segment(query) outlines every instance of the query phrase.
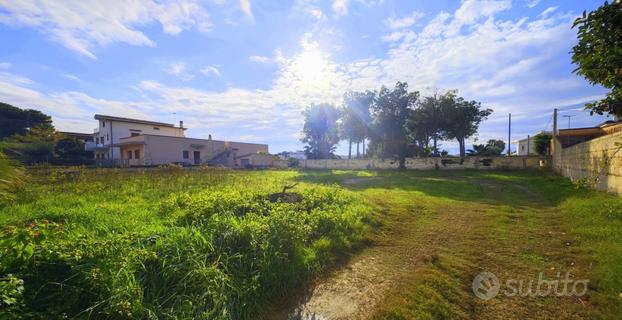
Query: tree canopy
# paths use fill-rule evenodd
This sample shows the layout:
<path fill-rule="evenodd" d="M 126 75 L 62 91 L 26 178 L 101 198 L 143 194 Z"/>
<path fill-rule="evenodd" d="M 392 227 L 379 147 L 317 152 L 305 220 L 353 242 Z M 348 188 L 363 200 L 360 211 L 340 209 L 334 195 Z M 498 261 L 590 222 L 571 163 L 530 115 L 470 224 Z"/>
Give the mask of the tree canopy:
<path fill-rule="evenodd" d="M 465 148 L 465 143 L 466 139 L 471 137 L 476 134 L 480 124 L 483 121 L 492 113 L 492 109 L 481 109 L 481 102 L 473 101 L 468 101 L 461 97 L 457 96 L 455 91 L 451 91 L 447 93 L 447 103 L 443 103 L 443 115 L 445 122 L 444 132 L 446 137 L 450 139 L 456 139 L 459 145 L 460 155 L 462 159 L 466 156 Z"/>
<path fill-rule="evenodd" d="M 536 152 L 540 155 L 544 155 L 548 154 L 550 147 L 550 142 L 552 138 L 552 134 L 543 133 L 541 133 L 537 135 L 536 134 L 534 143 Z"/>
<path fill-rule="evenodd" d="M 332 104 L 322 103 L 324 104 L 314 104 L 310 106 L 303 112 L 304 118 L 303 136 L 301 141 L 307 144 L 305 147 L 305 152 L 310 159 L 326 159 L 332 157 L 334 153 L 336 145 L 339 141 L 338 121 L 340 117 L 340 111 Z"/>
<path fill-rule="evenodd" d="M 37 127 L 49 128 L 53 129 L 51 117 L 37 110 L 31 109 L 21 109 L 9 104 L 0 102 L 0 139 L 16 135 L 25 135 L 30 128 Z"/>
<path fill-rule="evenodd" d="M 583 12 L 582 16 L 575 20 L 573 27 L 578 27 L 578 43 L 572 48 L 572 61 L 578 66 L 575 72 L 584 77 L 592 84 L 599 84 L 610 90 L 605 98 L 585 105 L 592 113 L 603 114 L 611 114 L 622 117 L 622 3 L 616 1 L 612 3 L 606 2 L 600 7 L 590 13 Z"/>

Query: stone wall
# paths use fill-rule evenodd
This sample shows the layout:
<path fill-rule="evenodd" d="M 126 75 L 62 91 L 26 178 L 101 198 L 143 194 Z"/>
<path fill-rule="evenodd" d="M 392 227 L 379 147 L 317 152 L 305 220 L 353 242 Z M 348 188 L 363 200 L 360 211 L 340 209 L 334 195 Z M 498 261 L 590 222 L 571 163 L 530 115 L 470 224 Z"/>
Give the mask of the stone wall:
<path fill-rule="evenodd" d="M 593 179 L 598 178 L 594 187 L 598 189 L 622 195 L 622 151 L 616 152 L 618 149 L 615 142 L 622 142 L 622 132 L 604 136 L 566 148 L 562 148 L 558 141 L 556 141 L 553 159 L 553 169 L 558 173 L 575 181 L 582 179 L 595 180 Z"/>
<path fill-rule="evenodd" d="M 413 170 L 425 170 L 480 169 L 484 170 L 491 169 L 550 169 L 551 163 L 550 157 L 544 156 L 518 156 L 514 157 L 497 156 L 493 157 L 467 157 L 461 165 L 458 158 L 406 158 L 406 168 Z M 351 160 L 345 159 L 325 159 L 321 160 L 301 160 L 299 167 L 306 169 L 336 169 L 353 170 L 376 169 L 397 169 L 399 165 L 399 161 L 391 159 L 355 159 Z"/>

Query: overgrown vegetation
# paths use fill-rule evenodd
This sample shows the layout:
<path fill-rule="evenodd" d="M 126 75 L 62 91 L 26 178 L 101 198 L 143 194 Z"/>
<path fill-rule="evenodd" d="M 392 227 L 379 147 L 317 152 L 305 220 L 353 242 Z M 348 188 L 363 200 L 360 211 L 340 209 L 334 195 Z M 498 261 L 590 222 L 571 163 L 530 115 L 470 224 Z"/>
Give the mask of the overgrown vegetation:
<path fill-rule="evenodd" d="M 270 300 L 278 297 L 294 286 L 301 284 L 359 246 L 363 239 L 369 208 L 361 198 L 339 187 L 299 185 L 288 193 L 299 195 L 289 201 L 269 195 L 280 191 L 293 172 L 234 172 L 226 170 L 189 171 L 175 168 L 134 172 L 110 170 L 52 170 L 43 168 L 31 178 L 37 180 L 13 202 L 0 209 L 0 220 L 3 226 L 0 238 L 0 305 L 0 318 L 60 318 L 65 317 L 131 319 L 248 319 Z"/>

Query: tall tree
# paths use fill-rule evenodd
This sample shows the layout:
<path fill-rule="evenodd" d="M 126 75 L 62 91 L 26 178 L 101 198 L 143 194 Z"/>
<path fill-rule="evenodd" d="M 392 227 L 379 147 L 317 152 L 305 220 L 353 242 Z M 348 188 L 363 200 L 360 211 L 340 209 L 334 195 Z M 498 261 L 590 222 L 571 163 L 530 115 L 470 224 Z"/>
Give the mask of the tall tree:
<path fill-rule="evenodd" d="M 407 123 L 419 98 L 419 92 L 408 92 L 408 84 L 404 82 L 397 82 L 394 88 L 391 90 L 383 86 L 378 93 L 372 108 L 374 120 L 374 131 L 372 136 L 375 140 L 376 152 L 385 157 L 397 157 L 399 160 L 399 166 L 401 169 L 405 168 L 405 161 L 408 151 L 408 132 Z"/>
<path fill-rule="evenodd" d="M 375 93 L 371 91 L 364 92 L 349 92 L 344 95 L 344 103 L 342 119 L 342 128 L 343 138 L 349 141 L 349 158 L 351 158 L 352 148 L 352 143 L 357 143 L 357 157 L 360 156 L 359 144 L 363 142 L 367 138 L 369 127 L 371 124 L 371 118 L 370 109 L 374 101 Z"/>
<path fill-rule="evenodd" d="M 408 126 L 412 139 L 419 148 L 423 150 L 430 150 L 429 142 L 432 141 L 431 151 L 434 156 L 439 156 L 438 141 L 443 138 L 443 132 L 445 118 L 442 113 L 444 109 L 443 104 L 452 103 L 451 91 L 444 94 L 436 93 L 431 96 L 425 97 L 417 104 L 417 106 L 408 122 Z"/>
<path fill-rule="evenodd" d="M 605 2 L 604 5 L 589 13 L 583 12 L 583 15 L 575 20 L 573 27 L 578 27 L 578 42 L 572 49 L 572 61 L 579 66 L 574 72 L 584 77 L 592 84 L 599 84 L 611 90 L 604 99 L 587 104 L 586 108 L 591 109 L 591 113 L 603 114 L 607 113 L 622 117 L 622 4 L 619 0 L 612 3 Z"/>
<path fill-rule="evenodd" d="M 37 110 L 31 109 L 21 109 L 12 105 L 0 102 L 0 139 L 15 135 L 25 135 L 30 129 L 35 127 L 52 128 L 52 122 L 51 117 Z"/>
<path fill-rule="evenodd" d="M 484 120 L 492 113 L 492 109 L 481 109 L 481 103 L 476 101 L 469 101 L 457 96 L 455 92 L 448 92 L 448 103 L 443 104 L 443 115 L 446 121 L 444 130 L 447 138 L 457 140 L 459 144 L 461 162 L 465 155 L 465 143 L 466 139 L 476 134 L 480 124 Z"/>
<path fill-rule="evenodd" d="M 300 141 L 307 144 L 305 147 L 305 152 L 310 159 L 326 159 L 331 157 L 335 150 L 336 145 L 339 141 L 338 120 L 340 116 L 340 112 L 334 105 L 325 103 L 321 104 L 312 104 L 303 112 L 304 118 L 303 136 Z"/>

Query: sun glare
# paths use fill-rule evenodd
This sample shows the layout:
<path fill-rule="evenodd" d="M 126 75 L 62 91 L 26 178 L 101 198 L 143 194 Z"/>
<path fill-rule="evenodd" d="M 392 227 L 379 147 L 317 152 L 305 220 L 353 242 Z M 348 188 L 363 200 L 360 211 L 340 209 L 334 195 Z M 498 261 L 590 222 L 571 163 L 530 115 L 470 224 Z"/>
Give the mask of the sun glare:
<path fill-rule="evenodd" d="M 330 80 L 328 66 L 329 68 L 328 61 L 319 50 L 310 50 L 302 53 L 295 59 L 293 70 L 297 78 L 302 82 L 304 86 L 314 88 L 327 86 Z"/>

